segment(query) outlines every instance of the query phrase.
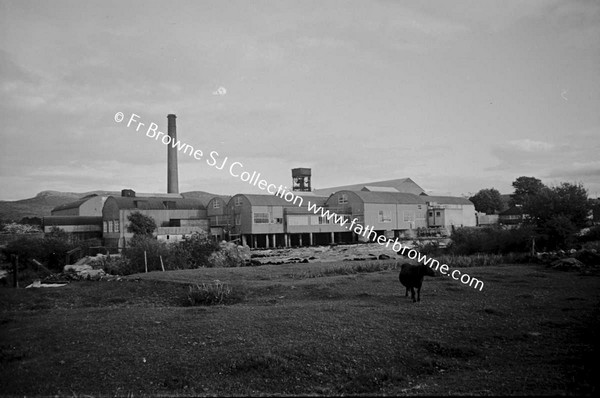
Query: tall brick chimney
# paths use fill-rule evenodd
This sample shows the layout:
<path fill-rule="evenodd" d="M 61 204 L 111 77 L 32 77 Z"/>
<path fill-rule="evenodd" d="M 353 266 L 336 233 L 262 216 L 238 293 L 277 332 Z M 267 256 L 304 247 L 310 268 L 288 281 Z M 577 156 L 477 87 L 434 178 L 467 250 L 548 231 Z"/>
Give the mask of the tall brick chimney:
<path fill-rule="evenodd" d="M 178 170 L 177 151 L 177 147 L 175 147 L 170 143 L 167 147 L 167 160 L 168 164 L 167 177 L 167 193 L 179 193 L 178 184 Z M 174 114 L 167 115 L 168 121 L 168 134 L 171 138 L 171 143 L 176 142 L 177 138 L 176 127 L 176 115 Z"/>

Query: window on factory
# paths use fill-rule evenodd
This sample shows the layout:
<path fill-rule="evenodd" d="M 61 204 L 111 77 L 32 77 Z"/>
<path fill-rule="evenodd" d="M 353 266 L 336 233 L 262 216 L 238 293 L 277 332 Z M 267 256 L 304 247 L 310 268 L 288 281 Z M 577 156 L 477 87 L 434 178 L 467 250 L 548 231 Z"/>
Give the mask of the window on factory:
<path fill-rule="evenodd" d="M 269 223 L 269 214 L 267 213 L 253 213 L 253 219 L 255 224 L 258 224 Z"/>
<path fill-rule="evenodd" d="M 220 206 L 220 202 L 216 200 L 214 200 L 213 203 L 213 207 L 214 209 L 218 209 L 222 206 Z"/>
<path fill-rule="evenodd" d="M 110 233 L 114 232 L 114 223 L 111 219 L 109 222 L 108 220 L 108 232 Z"/>
<path fill-rule="evenodd" d="M 241 206 L 242 204 L 242 198 L 240 197 L 236 197 L 234 203 L 235 206 Z"/>
<path fill-rule="evenodd" d="M 103 223 L 103 232 L 106 233 L 108 232 L 108 223 L 109 222 L 105 221 Z"/>
<path fill-rule="evenodd" d="M 440 211 L 436 211 L 436 217 L 440 217 L 441 216 L 441 212 Z"/>
<path fill-rule="evenodd" d="M 276 224 L 283 224 L 283 218 L 275 218 L 274 220 Z"/>
<path fill-rule="evenodd" d="M 329 224 L 330 222 L 330 221 L 327 217 L 319 216 L 318 219 L 318 224 Z"/>
<path fill-rule="evenodd" d="M 117 220 L 115 220 L 114 223 L 114 232 L 120 232 L 120 222 Z"/>
<path fill-rule="evenodd" d="M 429 217 L 433 217 L 433 212 L 431 211 L 429 211 Z"/>
<path fill-rule="evenodd" d="M 235 224 L 237 225 L 241 225 L 241 215 L 237 214 L 239 215 L 235 215 Z"/>
<path fill-rule="evenodd" d="M 338 204 L 346 204 L 348 203 L 348 199 L 347 194 L 341 194 L 338 199 Z"/>
<path fill-rule="evenodd" d="M 385 211 L 381 210 L 379 212 L 379 222 L 391 222 L 391 215 L 389 211 Z"/>

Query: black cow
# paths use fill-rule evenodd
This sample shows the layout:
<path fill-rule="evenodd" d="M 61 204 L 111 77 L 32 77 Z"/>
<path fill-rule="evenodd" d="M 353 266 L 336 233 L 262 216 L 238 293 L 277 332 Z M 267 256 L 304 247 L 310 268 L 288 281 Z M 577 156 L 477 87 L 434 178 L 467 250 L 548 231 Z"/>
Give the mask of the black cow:
<path fill-rule="evenodd" d="M 399 279 L 402 285 L 406 286 L 406 292 L 405 297 L 407 297 L 410 288 L 413 302 L 420 301 L 420 291 L 425 275 L 430 276 L 435 276 L 435 271 L 425 264 L 415 265 L 405 263 L 401 265 L 401 270 L 399 275 Z M 417 290 L 417 299 L 415 299 L 415 287 Z"/>

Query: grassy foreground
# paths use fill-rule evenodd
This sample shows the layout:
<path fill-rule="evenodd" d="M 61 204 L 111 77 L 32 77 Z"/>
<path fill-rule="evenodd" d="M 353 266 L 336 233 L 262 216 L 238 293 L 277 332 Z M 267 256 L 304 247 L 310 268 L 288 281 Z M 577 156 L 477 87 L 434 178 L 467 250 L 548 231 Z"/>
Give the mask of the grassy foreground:
<path fill-rule="evenodd" d="M 404 296 L 393 261 L 380 265 L 351 263 L 265 265 L 260 267 L 173 271 L 136 275 L 120 282 L 77 282 L 56 289 L 0 289 L 0 395 L 101 395 L 105 396 L 168 395 L 425 395 L 558 394 L 597 395 L 600 318 L 600 277 L 546 269 L 538 265 L 510 265 L 469 268 L 466 272 L 486 282 L 481 293 L 446 277 L 426 278 L 420 303 L 414 304 Z M 242 301 L 229 306 L 185 307 L 189 283 L 210 282 L 216 279 L 229 284 Z"/>

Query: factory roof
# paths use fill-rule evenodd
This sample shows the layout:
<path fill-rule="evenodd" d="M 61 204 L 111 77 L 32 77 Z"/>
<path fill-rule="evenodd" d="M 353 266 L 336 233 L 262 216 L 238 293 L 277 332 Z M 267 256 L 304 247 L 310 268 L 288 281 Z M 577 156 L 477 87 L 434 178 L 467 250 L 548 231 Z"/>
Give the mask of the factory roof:
<path fill-rule="evenodd" d="M 325 195 L 327 196 L 338 191 L 344 190 L 353 191 L 361 191 L 365 186 L 370 187 L 384 187 L 393 188 L 400 192 L 418 195 L 425 191 L 410 178 L 402 178 L 400 179 L 387 180 L 383 181 L 367 182 L 356 184 L 326 188 L 320 189 L 316 189 L 314 192 L 319 195 Z"/>
<path fill-rule="evenodd" d="M 394 192 L 381 192 L 359 191 L 354 191 L 344 190 L 336 193 L 349 193 L 357 196 L 365 203 L 390 204 L 425 204 L 425 201 L 420 196 L 408 193 Z"/>
<path fill-rule="evenodd" d="M 237 196 L 245 196 L 252 206 L 275 206 L 298 207 L 298 201 L 295 199 L 288 201 L 281 197 L 269 194 L 238 194 Z M 308 205 L 308 201 L 317 205 L 324 205 L 328 197 L 309 195 L 303 195 L 303 192 L 297 191 L 293 191 L 294 195 L 302 197 L 302 207 L 306 207 Z"/>
<path fill-rule="evenodd" d="M 99 195 L 95 194 L 90 194 L 78 200 L 64 204 L 57 206 L 56 207 L 52 209 L 52 212 L 56 211 L 60 211 L 70 209 L 79 208 L 82 204 L 86 202 L 90 199 Z"/>
<path fill-rule="evenodd" d="M 166 209 L 181 210 L 190 210 L 205 209 L 204 205 L 200 199 L 187 199 L 172 197 L 133 197 L 111 196 L 106 201 L 114 200 L 120 209 L 130 209 L 151 210 L 162 210 Z"/>
<path fill-rule="evenodd" d="M 421 195 L 422 199 L 427 202 L 434 202 L 440 204 L 446 204 L 467 205 L 473 205 L 473 203 L 467 199 L 461 197 L 441 196 L 437 196 Z"/>

